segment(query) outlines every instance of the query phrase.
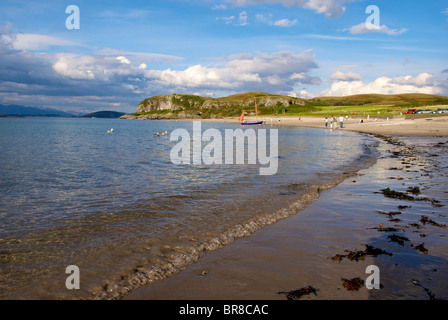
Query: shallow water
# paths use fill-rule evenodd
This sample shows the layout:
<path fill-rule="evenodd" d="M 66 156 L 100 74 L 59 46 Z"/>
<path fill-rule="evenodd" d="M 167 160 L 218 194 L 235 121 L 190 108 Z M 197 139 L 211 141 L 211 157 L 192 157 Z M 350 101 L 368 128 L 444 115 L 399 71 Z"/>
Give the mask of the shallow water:
<path fill-rule="evenodd" d="M 271 176 L 259 176 L 260 164 L 198 165 L 174 165 L 170 159 L 170 151 L 176 143 L 167 136 L 153 137 L 154 133 L 182 128 L 192 132 L 192 122 L 54 118 L 0 118 L 0 294 L 0 298 L 44 299 L 115 298 L 124 296 L 139 286 L 174 274 L 200 258 L 204 252 L 229 244 L 236 238 L 249 235 L 266 225 L 296 213 L 317 197 L 318 188 L 325 189 L 334 185 L 345 171 L 356 171 L 375 156 L 373 149 L 374 139 L 357 133 L 306 128 L 292 128 L 264 126 L 263 129 L 278 129 L 279 139 L 278 151 L 279 159 L 278 173 Z M 65 269 L 69 264 L 78 266 L 81 273 L 81 290 L 67 290 Z M 202 123 L 202 131 L 212 127 L 221 131 L 240 128 L 238 124 Z M 113 133 L 107 133 L 113 127 Z"/>
<path fill-rule="evenodd" d="M 127 299 L 174 300 L 286 300 L 285 295 L 277 292 L 286 292 L 310 286 L 316 289 L 317 294 L 304 295 L 301 300 L 365 300 L 369 299 L 390 300 L 413 300 L 448 299 L 448 249 L 446 242 L 448 235 L 448 217 L 446 207 L 448 203 L 447 175 L 448 142 L 446 138 L 400 138 L 401 142 L 380 138 L 379 150 L 381 154 L 374 166 L 361 170 L 333 188 L 322 192 L 319 198 L 298 214 L 266 227 L 249 237 L 238 240 L 222 249 L 211 252 L 182 272 L 163 281 L 135 290 Z M 363 284 L 356 290 L 349 290 L 343 286 L 343 279 L 360 279 L 366 282 L 370 274 L 365 269 L 372 265 L 377 266 L 380 289 L 369 289 Z M 386 253 L 375 256 L 368 255 L 355 260 L 347 258 L 331 259 L 337 255 L 346 255 L 351 252 L 365 249 L 367 244 Z M 380 190 L 385 188 L 405 192 L 415 198 L 411 200 L 385 197 Z M 419 187 L 420 194 L 408 193 L 409 188 Z M 419 249 L 423 246 L 427 251 Z"/>

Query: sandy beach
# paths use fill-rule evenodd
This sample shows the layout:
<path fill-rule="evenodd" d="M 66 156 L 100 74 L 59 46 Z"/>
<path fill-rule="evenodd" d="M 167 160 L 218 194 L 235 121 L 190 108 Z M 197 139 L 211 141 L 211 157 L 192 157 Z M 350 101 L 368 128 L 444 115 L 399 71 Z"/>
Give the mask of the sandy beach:
<path fill-rule="evenodd" d="M 433 116 L 429 115 L 428 117 L 413 119 L 406 119 L 405 116 L 397 116 L 389 118 L 359 117 L 349 117 L 344 119 L 343 130 L 348 130 L 366 133 L 379 134 L 397 136 L 415 136 L 438 137 L 448 137 L 448 116 Z M 300 126 L 321 128 L 325 128 L 325 117 L 285 117 L 264 117 L 265 124 Z M 215 122 L 229 122 L 236 123 L 239 121 L 235 118 L 227 119 L 205 119 L 200 121 Z M 339 121 L 339 117 L 335 116 L 336 122 L 334 125 L 334 130 L 340 130 Z M 255 120 L 255 117 L 247 117 L 247 121 Z M 327 129 L 330 129 L 330 118 Z"/>
<path fill-rule="evenodd" d="M 448 270 L 448 251 L 446 245 L 448 218 L 445 211 L 448 204 L 448 192 L 446 188 L 448 151 L 447 128 L 448 117 L 411 120 L 400 119 L 378 120 L 371 119 L 360 124 L 358 119 L 346 119 L 343 130 L 352 130 L 373 134 L 378 138 L 380 155 L 375 165 L 359 172 L 333 188 L 322 192 L 317 200 L 294 216 L 268 226 L 249 237 L 240 239 L 223 248 L 209 253 L 182 272 L 165 280 L 139 289 L 129 295 L 126 299 L 145 299 L 156 300 L 185 299 L 202 300 L 227 299 L 274 300 L 291 298 L 302 299 L 408 299 L 427 300 L 448 298 L 448 280 L 445 275 Z M 277 123 L 284 125 L 324 127 L 324 119 L 300 118 L 281 118 Z M 366 268 L 372 264 L 380 269 L 380 289 L 366 289 L 365 283 L 370 273 L 366 273 Z M 307 287 L 317 290 L 301 295 Z M 394 191 L 388 194 L 384 190 Z"/>

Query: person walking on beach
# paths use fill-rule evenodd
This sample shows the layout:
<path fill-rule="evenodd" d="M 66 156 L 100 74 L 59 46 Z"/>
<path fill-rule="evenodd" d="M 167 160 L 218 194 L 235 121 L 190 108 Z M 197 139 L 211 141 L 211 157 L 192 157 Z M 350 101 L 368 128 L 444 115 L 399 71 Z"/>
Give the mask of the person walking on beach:
<path fill-rule="evenodd" d="M 333 129 L 333 121 L 334 117 L 332 116 L 330 120 L 330 129 Z"/>
<path fill-rule="evenodd" d="M 327 129 L 328 125 L 328 117 L 326 117 L 325 120 L 325 126 Z"/>
<path fill-rule="evenodd" d="M 340 127 L 341 128 L 343 128 L 343 124 L 344 118 L 345 117 L 341 116 L 339 117 Z"/>

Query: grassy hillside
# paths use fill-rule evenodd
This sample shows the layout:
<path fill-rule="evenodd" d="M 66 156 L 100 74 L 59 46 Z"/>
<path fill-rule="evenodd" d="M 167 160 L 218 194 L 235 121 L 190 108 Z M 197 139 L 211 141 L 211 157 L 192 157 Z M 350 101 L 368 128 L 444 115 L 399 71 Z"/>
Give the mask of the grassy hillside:
<path fill-rule="evenodd" d="M 405 107 L 414 106 L 418 107 L 432 105 L 447 104 L 448 100 L 448 97 L 446 97 L 428 94 L 412 93 L 406 94 L 387 95 L 377 94 L 365 94 L 340 97 L 320 97 L 308 100 L 311 102 L 326 104 L 332 106 L 353 106 L 364 105 L 401 106 Z"/>
<path fill-rule="evenodd" d="M 218 98 L 203 97 L 191 95 L 167 95 L 155 96 L 144 100 L 138 105 L 152 105 L 157 107 L 163 104 L 169 104 L 170 109 L 160 109 L 134 113 L 133 117 L 145 117 L 149 119 L 184 118 L 218 118 L 239 116 L 244 109 L 246 115 L 255 115 L 254 99 L 257 98 L 258 113 L 262 116 L 306 116 L 357 115 L 395 115 L 405 112 L 408 108 L 427 109 L 435 109 L 441 105 L 448 106 L 448 97 L 428 94 L 398 94 L 394 95 L 366 94 L 338 97 L 320 97 L 306 100 L 287 96 L 254 91 Z"/>

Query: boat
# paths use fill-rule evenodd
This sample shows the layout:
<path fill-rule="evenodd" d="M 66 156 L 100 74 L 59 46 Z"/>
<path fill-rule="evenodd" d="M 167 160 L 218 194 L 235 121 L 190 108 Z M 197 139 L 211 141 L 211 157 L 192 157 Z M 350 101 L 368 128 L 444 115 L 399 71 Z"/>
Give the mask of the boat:
<path fill-rule="evenodd" d="M 264 121 L 262 121 L 248 122 L 244 120 L 244 110 L 243 110 L 241 115 L 238 120 L 241 122 L 241 125 L 260 125 L 264 123 Z M 258 115 L 256 99 L 255 97 L 255 106 L 256 116 L 256 120 L 258 120 Z"/>

